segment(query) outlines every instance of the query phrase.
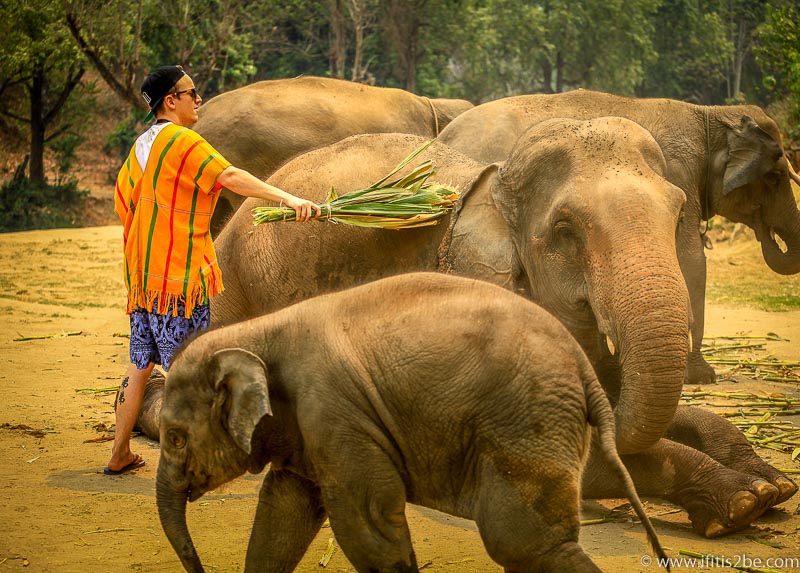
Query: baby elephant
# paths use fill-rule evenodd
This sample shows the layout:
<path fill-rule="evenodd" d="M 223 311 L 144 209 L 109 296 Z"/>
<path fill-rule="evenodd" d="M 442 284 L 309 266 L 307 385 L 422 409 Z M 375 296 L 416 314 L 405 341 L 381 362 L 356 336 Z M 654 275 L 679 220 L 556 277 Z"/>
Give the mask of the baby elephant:
<path fill-rule="evenodd" d="M 308 300 L 266 316 L 208 332 L 193 340 L 176 358 L 167 378 L 161 421 L 161 454 L 157 479 L 157 503 L 164 530 L 187 571 L 204 571 L 186 525 L 186 504 L 248 471 L 258 473 L 271 464 L 262 486 L 246 558 L 246 571 L 285 572 L 295 568 L 327 516 L 344 554 L 359 572 L 418 572 L 405 515 L 407 501 L 475 521 L 489 556 L 508 571 L 599 571 L 578 544 L 581 471 L 593 439 L 589 424 L 598 426 L 594 443 L 620 478 L 658 556 L 664 555 L 615 447 L 614 415 L 582 349 L 556 319 L 524 298 L 489 283 L 434 273 L 406 274 Z"/>

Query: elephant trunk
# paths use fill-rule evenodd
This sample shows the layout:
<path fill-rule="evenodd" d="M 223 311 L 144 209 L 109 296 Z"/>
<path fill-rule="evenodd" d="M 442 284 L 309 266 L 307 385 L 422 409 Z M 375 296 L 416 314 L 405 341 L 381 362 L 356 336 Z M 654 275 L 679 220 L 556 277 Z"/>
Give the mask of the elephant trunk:
<path fill-rule="evenodd" d="M 608 285 L 614 285 L 608 314 L 601 312 L 597 315 L 614 317 L 612 321 L 600 320 L 600 327 L 610 339 L 609 350 L 618 354 L 621 371 L 621 381 L 618 396 L 614 407 L 619 454 L 641 452 L 655 444 L 669 427 L 680 399 L 690 344 L 689 329 L 690 306 L 688 292 L 676 260 L 659 263 L 650 259 L 637 265 L 628 264 L 619 267 L 625 276 L 612 276 L 606 279 Z"/>
<path fill-rule="evenodd" d="M 794 204 L 790 210 L 783 210 L 780 216 L 785 221 L 790 221 L 789 225 L 775 226 L 771 227 L 759 238 L 761 242 L 762 254 L 766 263 L 774 272 L 785 275 L 800 273 L 800 212 Z M 779 236 L 785 244 L 785 252 L 776 242 L 774 235 Z"/>
<path fill-rule="evenodd" d="M 167 475 L 163 461 L 159 466 L 157 478 L 156 491 L 157 504 L 161 525 L 170 543 L 180 559 L 186 571 L 193 573 L 203 573 L 204 569 L 191 538 L 186 521 L 186 507 L 188 499 L 188 493 L 184 490 L 176 489 L 170 485 L 170 480 Z"/>

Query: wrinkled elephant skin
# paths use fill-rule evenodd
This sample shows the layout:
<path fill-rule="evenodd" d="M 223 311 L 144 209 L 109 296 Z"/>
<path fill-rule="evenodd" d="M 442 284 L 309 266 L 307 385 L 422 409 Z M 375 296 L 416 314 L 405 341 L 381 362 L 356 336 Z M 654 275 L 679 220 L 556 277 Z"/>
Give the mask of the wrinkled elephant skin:
<path fill-rule="evenodd" d="M 427 149 L 418 160 L 432 159 L 438 167 L 437 179 L 456 185 L 463 193 L 456 214 L 444 219 L 441 225 L 405 231 L 386 231 L 320 223 L 302 225 L 277 223 L 253 227 L 248 209 L 260 204 L 252 200 L 233 219 L 216 243 L 227 291 L 212 300 L 212 324 L 235 323 L 309 298 L 395 274 L 420 270 L 444 270 L 498 284 L 532 298 L 561 319 L 587 353 L 614 405 L 622 451 L 639 450 L 625 457 L 640 491 L 686 503 L 686 492 L 701 492 L 702 505 L 688 508 L 698 531 L 715 519 L 731 530 L 742 527 L 775 501 L 774 489 L 782 489 L 781 499 L 792 494 L 793 482 L 751 454 L 754 463 L 740 471 L 729 468 L 742 460 L 714 459 L 690 446 L 658 438 L 670 428 L 682 385 L 688 347 L 689 310 L 687 294 L 675 256 L 674 229 L 664 222 L 678 217 L 682 195 L 658 175 L 663 168 L 663 157 L 651 138 L 633 123 L 618 119 L 595 122 L 555 122 L 530 131 L 512 160 L 496 165 L 483 165 L 437 143 Z M 276 173 L 271 181 L 295 193 L 321 200 L 332 184 L 340 191 L 361 188 L 381 178 L 425 140 L 412 135 L 360 135 L 298 157 Z M 599 467 L 584 488 L 589 497 L 620 497 L 607 471 Z M 659 341 L 641 331 L 650 311 L 667 318 Z M 758 511 L 741 511 L 728 505 L 743 492 L 754 494 Z M 665 277 L 655 284 L 640 269 L 652 262 Z M 619 289 L 609 289 L 607 282 L 612 271 L 638 280 L 618 279 Z M 698 472 L 678 478 L 669 468 L 701 468 Z M 772 491 L 750 487 L 758 479 L 769 481 Z M 658 373 L 638 372 L 637 360 L 642 360 Z M 565 180 L 578 184 L 578 192 L 566 194 Z M 660 245 L 660 253 L 643 252 L 643 245 Z M 604 143 L 587 153 L 585 147 L 595 139 Z M 558 287 L 545 280 L 547 274 L 560 277 Z M 649 428 L 643 444 L 637 423 Z M 634 239 L 623 241 L 622 231 L 632 233 Z M 547 160 L 554 153 L 562 155 L 560 162 Z M 624 147 L 628 137 L 639 146 Z M 624 138 L 608 137 L 612 132 L 626 134 Z M 613 209 L 614 202 L 624 202 L 624 208 Z M 702 468 L 714 475 L 710 483 Z M 641 400 L 653 400 L 641 410 Z"/>
<path fill-rule="evenodd" d="M 455 117 L 473 106 L 466 100 L 421 97 L 400 89 L 377 87 L 336 79 L 305 76 L 297 78 L 263 81 L 221 94 L 211 99 L 200 108 L 198 121 L 194 129 L 203 136 L 232 164 L 265 179 L 291 158 L 304 152 L 330 144 L 352 135 L 364 133 L 407 133 L 433 138 Z M 212 235 L 216 237 L 245 198 L 223 189 L 212 219 Z"/>
<path fill-rule="evenodd" d="M 565 120 L 562 130 L 556 123 L 528 133 L 531 141 L 519 141 L 517 158 L 525 162 L 525 149 L 546 160 L 533 179 L 521 179 L 531 185 L 517 190 L 516 207 L 523 216 L 513 217 L 513 174 L 524 174 L 526 167 L 512 162 L 485 166 L 435 143 L 418 160 L 432 159 L 438 167 L 437 179 L 457 185 L 462 193 L 457 215 L 434 227 L 392 232 L 318 223 L 299 225 L 279 223 L 253 228 L 248 209 L 260 203 L 251 200 L 236 216 L 217 241 L 217 253 L 225 273 L 226 291 L 212 301 L 212 322 L 230 323 L 278 309 L 310 297 L 395 274 L 417 270 L 443 270 L 495 283 L 525 294 L 559 317 L 582 345 L 616 407 L 618 436 L 642 439 L 636 430 L 628 431 L 637 416 L 649 430 L 646 440 L 656 439 L 669 428 L 682 386 L 688 342 L 688 298 L 675 255 L 675 230 L 664 223 L 666 216 L 677 218 L 681 202 L 675 188 L 657 177 L 664 160 L 654 142 L 631 122 L 594 122 L 594 127 Z M 331 184 L 340 190 L 359 189 L 381 178 L 424 141 L 417 137 L 397 135 L 358 135 L 295 159 L 277 172 L 271 181 L 298 194 L 322 200 Z M 681 500 L 695 486 L 705 493 L 703 511 L 693 510 L 690 516 L 700 530 L 713 518 L 734 529 L 755 518 L 757 511 L 741 512 L 727 506 L 739 492 L 751 492 L 750 482 L 764 478 L 777 488 L 773 469 L 756 458 L 757 471 L 714 468 L 716 483 L 708 483 L 701 472 L 676 483 L 668 468 L 673 464 L 682 467 L 713 460 L 699 451 L 662 439 L 649 449 L 643 445 L 631 461 L 648 470 L 634 473 L 653 494 Z M 623 277 L 628 263 L 633 276 L 641 277 L 641 265 L 658 264 L 666 280 L 621 281 L 622 291 L 610 293 L 607 285 L 593 283 L 609 271 L 597 265 L 600 255 L 611 259 L 613 268 Z M 626 206 L 616 211 L 623 221 L 590 215 L 592 205 L 615 212 L 599 203 L 593 193 L 613 194 L 609 179 L 621 165 L 627 178 L 633 165 L 639 166 L 615 199 Z M 610 131 L 613 126 L 645 148 L 620 150 L 620 137 L 587 155 L 582 150 L 587 129 Z M 661 341 L 634 331 L 648 324 L 646 317 L 623 322 L 635 312 L 644 313 L 667 302 L 671 306 Z M 653 377 L 641 378 L 634 368 L 632 380 L 625 380 L 623 361 L 633 365 L 639 359 L 657 368 L 664 355 L 671 362 L 657 379 L 661 387 L 647 388 Z M 514 239 L 510 220 L 520 229 L 533 229 L 546 223 L 535 220 L 546 212 L 550 218 L 548 236 L 558 240 L 527 245 L 523 236 Z M 568 288 L 554 288 L 524 270 L 538 268 L 551 273 L 566 273 Z M 566 194 L 561 183 L 573 170 L 582 174 L 580 193 Z M 570 163 L 547 161 L 543 148 L 552 153 L 559 149 L 551 139 L 561 139 Z M 761 511 L 775 501 L 775 496 L 760 490 L 754 493 Z M 596 256 L 579 257 L 593 246 L 583 239 L 605 246 Z M 652 406 L 633 413 L 630 406 L 641 399 L 652 400 Z M 625 295 L 634 303 L 626 316 L 618 315 Z M 661 245 L 662 252 L 653 258 L 652 248 L 643 253 L 641 245 Z M 605 472 L 597 471 L 595 483 L 613 483 Z M 564 200 L 568 217 L 561 217 L 556 200 Z M 620 228 L 635 236 L 629 241 L 621 241 Z M 621 411 L 617 401 L 624 393 L 627 410 Z M 538 186 L 537 195 L 527 202 L 526 193 Z M 639 190 L 628 199 L 623 196 L 633 188 Z M 525 261 L 525 256 L 554 255 Z M 615 348 L 613 356 L 606 343 L 609 338 Z M 647 420 L 651 410 L 660 420 Z M 587 236 L 580 226 L 593 227 Z M 629 355 L 637 347 L 638 356 Z"/>
<path fill-rule="evenodd" d="M 246 571 L 274 573 L 294 570 L 327 515 L 338 543 L 357 571 L 419 572 L 404 512 L 407 501 L 474 520 L 490 556 L 508 571 L 600 571 L 578 545 L 581 469 L 590 446 L 594 458 L 611 467 L 636 510 L 659 557 L 664 555 L 615 447 L 614 414 L 584 352 L 558 321 L 531 302 L 486 282 L 434 273 L 411 273 L 309 300 L 271 314 L 204 334 L 189 344 L 176 359 L 169 374 L 163 408 L 162 447 L 157 480 L 157 502 L 164 531 L 188 571 L 203 571 L 186 524 L 185 504 L 249 470 L 257 473 L 271 463 L 262 487 L 246 558 Z M 592 441 L 589 424 L 598 426 Z"/>
<path fill-rule="evenodd" d="M 790 184 L 792 172 L 784 153 L 777 124 L 758 107 L 750 105 L 720 106 L 699 106 L 668 99 L 634 99 L 586 90 L 578 90 L 561 94 L 516 96 L 488 102 L 465 112 L 443 130 L 439 140 L 473 158 L 487 162 L 506 160 L 516 140 L 531 125 L 556 117 L 583 119 L 604 116 L 619 116 L 632 120 L 646 128 L 660 145 L 667 163 L 667 179 L 686 193 L 687 201 L 678 239 L 678 255 L 691 297 L 693 313 L 693 346 L 686 375 L 687 383 L 700 384 L 712 382 L 715 374 L 700 352 L 703 337 L 706 271 L 701 222 L 717 214 L 752 227 L 761 244 L 765 261 L 776 273 L 789 274 L 800 272 L 800 216 Z M 779 247 L 773 235 L 781 236 L 786 248 Z"/>
<path fill-rule="evenodd" d="M 482 166 L 439 144 L 428 149 L 418 160 L 434 159 L 438 178 L 462 189 L 463 197 L 453 230 L 448 225 L 394 232 L 316 223 L 305 225 L 270 224 L 253 229 L 248 208 L 259 203 L 252 201 L 236 216 L 215 243 L 227 290 L 212 301 L 212 320 L 218 324 L 240 321 L 324 293 L 398 273 L 419 270 L 445 270 L 491 282 L 523 292 L 557 316 L 575 336 L 592 361 L 615 406 L 620 453 L 638 452 L 656 443 L 669 426 L 679 400 L 688 349 L 689 313 L 688 297 L 675 254 L 675 228 L 684 199 L 681 192 L 663 179 L 663 158 L 649 134 L 631 121 L 614 118 L 595 122 L 554 121 L 528 133 L 518 147 L 518 153 L 503 165 Z M 270 181 L 299 195 L 321 199 L 331 185 L 340 191 L 362 188 L 379 179 L 424 141 L 418 137 L 395 135 L 357 136 L 298 158 L 277 172 Z M 618 144 L 618 134 L 625 134 L 630 143 Z M 615 349 L 615 356 L 609 355 L 608 339 Z"/>

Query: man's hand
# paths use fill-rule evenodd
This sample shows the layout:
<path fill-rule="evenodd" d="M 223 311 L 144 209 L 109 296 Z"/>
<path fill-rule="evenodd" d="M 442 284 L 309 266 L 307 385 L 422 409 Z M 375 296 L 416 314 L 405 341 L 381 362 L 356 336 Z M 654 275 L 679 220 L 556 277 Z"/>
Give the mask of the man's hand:
<path fill-rule="evenodd" d="M 306 222 L 313 219 L 317 219 L 323 213 L 320 207 L 311 201 L 299 198 L 294 196 L 289 197 L 282 202 L 287 206 L 295 210 L 296 214 L 296 221 L 301 222 Z"/>

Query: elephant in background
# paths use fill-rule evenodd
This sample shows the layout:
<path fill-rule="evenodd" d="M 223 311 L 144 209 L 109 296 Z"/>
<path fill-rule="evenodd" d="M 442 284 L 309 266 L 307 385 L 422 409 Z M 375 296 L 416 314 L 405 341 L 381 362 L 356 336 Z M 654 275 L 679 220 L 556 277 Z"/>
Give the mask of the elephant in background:
<path fill-rule="evenodd" d="M 233 323 L 296 303 L 310 297 L 404 272 L 442 270 L 491 282 L 524 294 L 558 317 L 585 350 L 613 404 L 617 428 L 617 444 L 642 494 L 663 496 L 685 507 L 698 533 L 714 537 L 745 527 L 772 505 L 795 494 L 795 483 L 757 457 L 745 441 L 746 453 L 711 456 L 662 436 L 673 427 L 686 369 L 691 315 L 689 298 L 676 255 L 676 231 L 686 199 L 683 192 L 665 179 L 666 168 L 661 150 L 646 129 L 624 118 L 600 118 L 590 121 L 559 119 L 536 125 L 519 138 L 507 162 L 483 165 L 437 142 L 418 157 L 436 162 L 438 180 L 454 183 L 462 192 L 457 209 L 438 226 L 396 232 L 317 223 L 309 225 L 272 224 L 253 228 L 249 209 L 261 203 L 250 200 L 234 217 L 215 243 L 227 290 L 211 301 L 213 324 Z M 332 184 L 339 191 L 362 188 L 381 178 L 425 140 L 408 134 L 358 135 L 292 160 L 271 178 L 271 183 L 305 197 L 322 200 Z M 587 497 L 621 497 L 603 468 L 594 468 L 583 489 Z M 688 415 L 682 435 L 697 433 L 704 444 L 704 412 Z M 745 438 L 730 424 L 714 438 L 732 444 Z"/>
<path fill-rule="evenodd" d="M 666 160 L 666 178 L 686 192 L 685 212 L 679 227 L 678 256 L 691 298 L 694 321 L 692 349 L 686 375 L 687 383 L 702 384 L 715 380 L 714 369 L 702 358 L 701 349 L 704 330 L 704 313 L 706 282 L 706 263 L 701 222 L 717 215 L 745 224 L 754 230 L 767 265 L 778 274 L 793 274 L 800 271 L 800 215 L 791 187 L 791 178 L 800 185 L 800 180 L 785 156 L 778 125 L 758 107 L 750 105 L 720 106 L 700 106 L 668 99 L 635 99 L 586 90 L 577 90 L 555 95 L 526 95 L 500 99 L 480 105 L 464 113 L 441 132 L 441 141 L 475 159 L 485 162 L 503 161 L 509 156 L 516 140 L 531 125 L 556 117 L 587 119 L 603 116 L 618 116 L 632 120 L 647 129 L 659 144 Z M 786 249 L 779 246 L 773 235 L 782 238 Z"/>
<path fill-rule="evenodd" d="M 195 129 L 233 164 L 265 179 L 291 158 L 304 152 L 330 144 L 355 134 L 392 132 L 407 133 L 433 138 L 455 117 L 473 106 L 469 101 L 454 99 L 429 99 L 400 89 L 371 86 L 338 79 L 307 76 L 290 79 L 262 81 L 218 95 L 201 106 Z M 212 217 L 211 232 L 216 237 L 232 214 L 243 202 L 243 198 L 224 189 Z"/>
<path fill-rule="evenodd" d="M 203 571 L 186 524 L 186 504 L 248 471 L 256 473 L 271 465 L 262 485 L 244 570 L 272 573 L 293 571 L 327 517 L 338 542 L 357 572 L 419 572 L 404 511 L 407 501 L 475 521 L 488 554 L 507 571 L 600 572 L 578 544 L 581 471 L 591 445 L 592 457 L 612 468 L 636 511 L 659 558 L 666 557 L 615 448 L 614 416 L 603 390 L 581 348 L 558 321 L 528 300 L 486 282 L 435 273 L 401 275 L 305 301 L 271 314 L 203 334 L 181 351 L 169 373 L 162 413 L 162 449 L 156 483 L 158 514 L 166 534 L 187 571 Z M 594 441 L 588 424 L 597 425 Z"/>

